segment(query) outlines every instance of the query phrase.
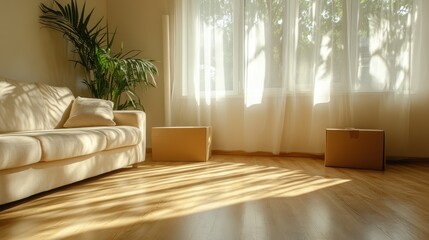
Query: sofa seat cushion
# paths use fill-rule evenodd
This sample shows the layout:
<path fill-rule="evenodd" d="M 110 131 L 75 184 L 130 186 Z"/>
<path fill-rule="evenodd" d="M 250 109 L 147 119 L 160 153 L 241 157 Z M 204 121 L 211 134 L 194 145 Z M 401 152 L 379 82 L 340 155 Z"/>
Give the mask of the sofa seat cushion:
<path fill-rule="evenodd" d="M 36 142 L 40 142 L 41 154 L 40 161 L 53 161 L 76 157 L 82 156 L 106 150 L 136 145 L 142 141 L 143 135 L 139 128 L 128 126 L 112 126 L 110 127 L 96 127 L 74 128 L 67 128 L 51 130 L 33 131 L 18 132 L 7 134 L 11 136 L 33 138 Z"/>
<path fill-rule="evenodd" d="M 40 131 L 24 132 L 17 133 L 15 134 L 30 136 L 40 141 L 42 152 L 42 157 L 41 161 L 53 161 L 86 155 L 105 150 L 107 144 L 106 141 L 106 136 L 101 132 L 89 129 L 77 128 L 79 129 L 60 129 Z"/>
<path fill-rule="evenodd" d="M 35 163 L 40 161 L 42 153 L 40 144 L 38 140 L 30 137 L 24 136 L 14 136 L 5 134 L 0 137 L 0 170 L 5 169 L 13 168 L 27 165 Z"/>
<path fill-rule="evenodd" d="M 103 127 L 91 128 L 105 135 L 107 139 L 107 143 L 106 150 L 108 150 L 123 147 L 136 145 L 142 141 L 142 133 L 139 128 L 128 126 L 118 126 L 114 127 Z"/>

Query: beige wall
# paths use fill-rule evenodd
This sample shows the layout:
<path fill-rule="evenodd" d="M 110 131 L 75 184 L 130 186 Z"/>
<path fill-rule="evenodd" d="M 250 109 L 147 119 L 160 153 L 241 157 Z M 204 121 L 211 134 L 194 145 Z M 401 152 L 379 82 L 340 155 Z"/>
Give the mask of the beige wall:
<path fill-rule="evenodd" d="M 145 110 L 147 114 L 147 131 L 148 147 L 151 147 L 151 128 L 154 126 L 164 126 L 164 97 L 163 64 L 163 45 L 162 22 L 162 16 L 169 13 L 169 0 L 111 0 L 107 0 L 108 22 L 112 30 L 117 26 L 117 33 L 116 44 L 123 42 L 125 50 L 142 50 L 140 57 L 142 58 L 155 60 L 159 71 L 158 84 L 157 88 L 151 88 L 146 91 L 141 90 L 140 93 Z"/>
<path fill-rule="evenodd" d="M 0 0 L 0 77 L 18 80 L 48 83 L 54 85 L 67 86 L 71 88 L 75 94 L 86 94 L 86 89 L 80 82 L 80 75 L 78 70 L 74 68 L 74 64 L 67 60 L 72 56 L 69 52 L 67 43 L 60 34 L 41 27 L 39 20 L 40 10 L 38 5 L 42 2 L 48 4 L 53 4 L 50 0 L 37 1 L 19 0 Z M 95 16 L 98 18 L 106 15 L 106 0 L 92 0 L 87 3 L 90 8 L 96 7 Z M 62 0 L 62 2 L 70 2 L 67 0 Z"/>

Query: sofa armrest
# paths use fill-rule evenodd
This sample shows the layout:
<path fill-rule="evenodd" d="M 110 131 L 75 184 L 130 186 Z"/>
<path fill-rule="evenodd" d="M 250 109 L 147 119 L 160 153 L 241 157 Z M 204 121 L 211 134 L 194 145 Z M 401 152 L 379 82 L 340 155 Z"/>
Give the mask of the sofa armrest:
<path fill-rule="evenodd" d="M 137 151 L 137 158 L 138 160 L 134 162 L 129 163 L 134 165 L 132 166 L 137 166 L 137 163 L 145 160 L 146 152 L 146 116 L 145 112 L 136 110 L 121 110 L 117 111 L 113 111 L 114 116 L 114 120 L 117 126 L 131 126 L 139 128 L 142 134 L 142 140 L 140 144 L 138 144 Z"/>
<path fill-rule="evenodd" d="M 122 110 L 118 111 L 113 111 L 114 116 L 114 120 L 117 125 L 133 126 L 139 128 L 144 131 L 146 127 L 146 117 L 145 112 L 136 110 Z"/>

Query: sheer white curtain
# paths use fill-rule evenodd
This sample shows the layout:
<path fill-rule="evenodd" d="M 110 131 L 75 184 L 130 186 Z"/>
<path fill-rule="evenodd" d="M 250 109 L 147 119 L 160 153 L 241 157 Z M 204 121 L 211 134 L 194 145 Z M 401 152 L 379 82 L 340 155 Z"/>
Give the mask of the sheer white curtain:
<path fill-rule="evenodd" d="M 255 152 L 262 151 L 277 154 L 281 152 L 324 153 L 325 128 L 332 127 L 378 128 L 386 130 L 388 155 L 400 155 L 406 150 L 409 127 L 410 95 L 414 79 L 412 75 L 414 40 L 417 33 L 418 0 L 385 0 L 379 1 L 327 0 L 175 0 L 172 91 L 172 125 L 211 125 L 213 129 L 213 148 L 218 150 Z"/>

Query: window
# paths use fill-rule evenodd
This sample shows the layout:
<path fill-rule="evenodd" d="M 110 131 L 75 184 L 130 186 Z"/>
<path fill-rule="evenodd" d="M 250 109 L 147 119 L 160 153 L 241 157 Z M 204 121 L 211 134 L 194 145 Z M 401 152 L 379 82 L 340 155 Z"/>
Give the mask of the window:
<path fill-rule="evenodd" d="M 188 52 L 197 59 L 193 76 L 186 79 L 192 79 L 195 88 L 204 93 L 216 93 L 216 95 L 239 94 L 263 90 L 284 88 L 291 92 L 315 92 L 323 86 L 324 90 L 335 89 L 349 92 L 372 91 L 406 91 L 409 87 L 408 81 L 411 50 L 411 28 L 413 0 L 360 0 L 354 1 L 336 0 L 207 0 L 187 1 L 188 6 L 197 9 L 197 18 L 187 18 L 187 21 L 195 21 L 196 27 L 194 31 L 189 37 L 195 36 L 195 46 L 191 46 Z"/>
<path fill-rule="evenodd" d="M 411 44 L 412 0 L 382 0 L 378 1 L 370 0 L 360 0 L 359 10 L 358 35 L 356 37 L 358 40 L 358 76 L 353 85 L 354 91 L 364 91 L 368 92 L 377 91 L 407 91 L 409 87 L 408 81 L 410 68 Z"/>
<path fill-rule="evenodd" d="M 236 90 L 236 84 L 234 78 L 234 68 L 236 68 L 237 62 L 234 58 L 234 41 L 237 37 L 234 31 L 234 5 L 232 0 L 220 0 L 216 1 L 210 0 L 200 0 L 200 4 L 199 47 L 199 55 L 200 67 L 199 71 L 200 87 L 200 91 L 210 91 L 216 89 L 222 89 L 229 92 Z"/>

